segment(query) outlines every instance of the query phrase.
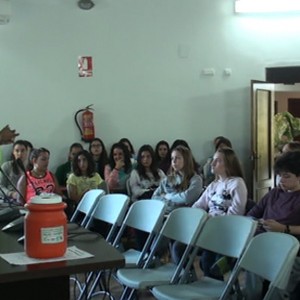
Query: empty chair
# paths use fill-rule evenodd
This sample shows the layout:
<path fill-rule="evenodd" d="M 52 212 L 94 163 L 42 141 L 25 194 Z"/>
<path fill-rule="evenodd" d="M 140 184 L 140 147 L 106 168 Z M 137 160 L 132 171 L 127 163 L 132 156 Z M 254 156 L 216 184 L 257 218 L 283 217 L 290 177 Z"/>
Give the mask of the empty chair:
<path fill-rule="evenodd" d="M 75 211 L 72 216 L 70 220 L 70 222 L 78 222 L 81 226 L 85 226 L 92 212 L 96 205 L 98 200 L 100 197 L 105 195 L 105 192 L 101 189 L 92 189 L 85 193 L 84 195 L 78 204 Z"/>
<path fill-rule="evenodd" d="M 166 209 L 164 202 L 159 200 L 149 199 L 145 200 L 140 200 L 132 204 L 124 220 L 116 238 L 113 244 L 115 247 L 119 247 L 121 239 L 126 228 L 129 227 L 149 233 L 149 235 L 141 251 L 133 249 L 129 249 L 122 253 L 125 257 L 125 267 L 132 267 L 141 266 L 154 238 L 161 228 L 164 218 L 165 209 Z"/>
<path fill-rule="evenodd" d="M 130 201 L 128 196 L 123 194 L 108 194 L 110 195 L 105 195 L 100 198 L 97 204 L 85 226 L 88 230 L 93 226 L 93 222 L 96 220 L 102 221 L 110 224 L 110 229 L 106 238 L 106 241 L 110 243 L 114 240 L 117 231 L 123 220 L 127 210 Z M 91 272 L 88 276 L 85 284 L 78 299 L 82 299 L 85 295 L 89 286 L 92 285 L 89 297 L 91 296 L 97 285 L 100 280 L 102 269 L 97 272 Z M 97 292 L 97 294 L 101 293 L 103 294 L 110 295 L 108 290 L 104 287 L 101 291 Z"/>
<path fill-rule="evenodd" d="M 274 299 L 273 293 L 275 292 L 275 288 L 282 290 L 286 288 L 293 265 L 299 249 L 299 241 L 294 236 L 282 233 L 274 232 L 266 232 L 258 235 L 252 239 L 239 262 L 237 267 L 229 281 L 226 289 L 220 299 L 226 300 L 233 284 L 241 271 L 244 270 L 253 273 L 270 282 L 268 290 L 263 299 Z"/>
<path fill-rule="evenodd" d="M 140 200 L 136 202 L 131 205 L 114 240 L 113 245 L 118 248 L 120 248 L 121 239 L 125 230 L 128 226 L 135 229 L 141 230 L 145 232 L 149 233 L 149 235 L 141 252 L 134 249 L 129 249 L 123 252 L 125 259 L 125 267 L 137 267 L 142 265 L 148 252 L 154 238 L 159 231 L 162 225 L 163 220 L 165 211 L 165 205 L 163 201 L 157 200 L 149 199 L 151 200 Z M 95 290 L 100 280 L 102 274 L 99 271 L 98 274 L 92 285 L 88 295 L 88 299 L 89 298 L 99 293 L 94 291 Z"/>
<path fill-rule="evenodd" d="M 117 272 L 117 276 L 119 280 L 125 287 L 121 299 L 131 299 L 134 295 L 135 290 L 141 290 L 160 284 L 166 284 L 170 282 L 176 282 L 178 279 L 185 263 L 188 257 L 196 239 L 204 224 L 207 219 L 207 213 L 202 209 L 186 207 L 182 207 L 176 209 L 169 214 L 149 255 L 145 264 L 142 269 L 135 268 L 131 269 L 119 269 Z M 157 267 L 149 268 L 152 259 L 159 247 L 161 242 L 165 238 L 166 238 L 183 243 L 187 245 L 186 249 L 178 265 L 171 263 L 167 263 Z"/>
<path fill-rule="evenodd" d="M 187 270 L 192 266 L 193 260 L 197 254 L 199 248 L 205 249 L 235 258 L 239 258 L 256 230 L 257 222 L 244 216 L 230 215 L 219 216 L 208 219 L 195 244 L 196 246 L 187 266 Z M 152 290 L 153 295 L 158 299 L 162 300 L 171 299 L 175 300 L 198 299 L 219 299 L 226 287 L 226 282 L 203 276 L 198 280 L 191 283 L 183 284 L 186 276 L 183 276 L 179 282 L 179 284 L 171 285 L 165 285 L 155 286 Z"/>

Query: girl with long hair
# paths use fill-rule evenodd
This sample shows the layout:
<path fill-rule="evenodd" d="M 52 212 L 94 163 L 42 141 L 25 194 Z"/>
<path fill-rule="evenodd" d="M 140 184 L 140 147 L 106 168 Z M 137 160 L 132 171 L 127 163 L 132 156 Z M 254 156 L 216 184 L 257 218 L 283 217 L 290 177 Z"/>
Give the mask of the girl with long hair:
<path fill-rule="evenodd" d="M 158 168 L 156 163 L 155 156 L 153 149 L 150 145 L 144 145 L 138 150 L 137 163 L 136 168 L 132 170 L 130 175 L 129 184 L 131 192 L 131 199 L 133 202 L 140 199 L 150 199 L 154 191 L 159 185 L 160 182 L 165 176 L 164 172 Z"/>
<path fill-rule="evenodd" d="M 102 177 L 100 178 L 104 178 L 104 172 L 105 166 L 108 162 L 108 158 L 107 153 L 105 146 L 103 142 L 100 138 L 94 138 L 90 143 L 89 147 L 89 151 L 92 155 L 95 164 L 96 172 Z"/>
<path fill-rule="evenodd" d="M 171 153 L 171 170 L 167 177 L 162 180 L 159 186 L 155 191 L 152 198 L 156 198 L 160 199 L 166 203 L 167 207 L 167 213 L 178 207 L 183 206 L 190 206 L 197 200 L 201 193 L 203 188 L 202 179 L 195 171 L 193 157 L 191 151 L 187 147 L 181 146 L 176 146 Z"/>
<path fill-rule="evenodd" d="M 19 179 L 24 173 L 20 166 L 20 162 L 25 166 L 26 164 L 28 151 L 26 142 L 22 140 L 16 140 L 13 145 L 11 157 L 11 160 L 7 161 L 2 164 L 2 171 L 0 174 L 0 185 L 2 190 L 7 198 L 15 200 L 18 198 L 18 192 L 16 191 L 16 187 Z"/>
<path fill-rule="evenodd" d="M 103 180 L 99 174 L 95 170 L 95 165 L 91 154 L 88 151 L 84 150 L 76 154 L 72 162 L 72 166 L 73 172 L 69 176 L 67 182 L 67 189 L 69 198 L 77 204 L 79 203 L 85 193 L 90 190 L 99 188 L 101 183 Z"/>
<path fill-rule="evenodd" d="M 194 204 L 193 207 L 200 208 L 206 210 L 210 216 L 235 215 L 244 215 L 247 201 L 247 190 L 243 175 L 242 169 L 239 161 L 234 151 L 230 148 L 218 148 L 214 155 L 211 165 L 211 171 L 215 176 L 215 180 L 210 183 L 204 192 Z M 212 273 L 211 268 L 216 261 L 220 256 L 210 251 L 203 251 L 201 257 L 201 267 L 205 275 L 211 277 L 218 279 L 223 279 L 223 276 L 216 275 Z"/>
<path fill-rule="evenodd" d="M 30 202 L 31 198 L 42 193 L 55 193 L 63 196 L 58 183 L 54 175 L 48 169 L 49 162 L 50 156 L 50 151 L 45 148 L 40 148 L 38 149 L 32 149 L 30 156 L 30 162 L 28 167 L 29 171 L 26 171 L 26 175 L 22 175 L 19 180 L 17 186 L 22 196 L 18 195 L 18 201 L 23 204 Z"/>
<path fill-rule="evenodd" d="M 116 143 L 112 145 L 109 158 L 109 163 L 105 167 L 104 174 L 105 180 L 107 184 L 110 191 L 115 192 L 127 193 L 126 188 L 126 182 L 129 176 L 132 169 L 132 166 L 130 158 L 130 154 L 126 146 L 122 143 Z"/>
<path fill-rule="evenodd" d="M 164 140 L 162 140 L 158 142 L 155 148 L 155 157 L 158 164 L 158 166 L 166 175 L 168 171 L 170 166 L 169 153 L 170 150 L 168 142 Z"/>

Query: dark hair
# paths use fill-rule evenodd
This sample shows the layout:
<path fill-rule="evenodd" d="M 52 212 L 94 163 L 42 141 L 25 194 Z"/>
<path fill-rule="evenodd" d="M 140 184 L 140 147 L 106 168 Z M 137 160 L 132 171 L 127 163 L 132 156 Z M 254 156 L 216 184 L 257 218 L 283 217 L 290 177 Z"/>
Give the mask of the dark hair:
<path fill-rule="evenodd" d="M 187 189 L 189 187 L 191 178 L 195 175 L 194 164 L 193 157 L 190 149 L 186 147 L 179 145 L 173 149 L 171 153 L 175 152 L 173 151 L 179 152 L 182 156 L 184 161 L 183 172 L 183 178 L 181 183 L 175 186 L 176 191 L 183 191 Z M 172 167 L 172 169 L 171 174 L 168 176 L 172 182 L 172 179 L 175 175 L 176 174 Z"/>
<path fill-rule="evenodd" d="M 12 164 L 12 169 L 13 173 L 17 175 L 20 174 L 20 170 L 17 163 L 15 158 L 13 154 L 14 149 L 16 145 L 20 145 L 25 147 L 27 152 L 28 150 L 27 143 L 23 140 L 18 140 L 13 143 L 13 144 L 11 156 Z"/>
<path fill-rule="evenodd" d="M 282 151 L 284 146 L 289 146 L 287 147 L 291 150 L 289 151 L 300 151 L 300 142 L 298 141 L 293 141 L 289 142 L 283 145 L 282 149 Z"/>
<path fill-rule="evenodd" d="M 278 174 L 282 172 L 289 172 L 296 175 L 296 176 L 300 176 L 300 153 L 299 151 L 296 151 L 292 152 L 287 152 L 282 154 L 276 161 L 274 167 L 275 173 Z"/>
<path fill-rule="evenodd" d="M 224 137 L 220 137 L 218 140 L 218 141 L 215 146 L 215 151 L 217 151 L 220 147 L 221 144 L 224 144 L 226 147 L 231 148 L 232 148 L 232 144 L 229 139 L 228 139 Z"/>
<path fill-rule="evenodd" d="M 29 148 L 33 149 L 34 148 L 32 143 L 31 142 L 27 140 L 23 140 L 23 141 L 27 146 L 26 145 L 27 149 Z"/>
<path fill-rule="evenodd" d="M 115 162 L 113 157 L 113 153 L 114 149 L 120 149 L 123 151 L 124 157 L 124 162 L 125 164 L 124 169 L 126 173 L 129 173 L 131 170 L 132 166 L 131 161 L 131 157 L 128 149 L 123 143 L 119 142 L 112 145 L 110 152 L 109 160 L 109 164 L 112 170 L 113 169 L 115 168 Z"/>
<path fill-rule="evenodd" d="M 222 136 L 218 136 L 216 137 L 215 137 L 213 141 L 214 145 L 216 145 L 220 139 L 224 139 L 226 137 Z"/>
<path fill-rule="evenodd" d="M 183 146 L 189 149 L 190 151 L 190 147 L 186 141 L 182 139 L 176 139 L 173 143 L 170 149 L 171 152 L 174 151 L 172 150 L 178 146 Z"/>
<path fill-rule="evenodd" d="M 81 148 L 83 151 L 83 147 L 82 144 L 76 142 L 72 144 L 69 148 L 69 152 L 71 152 L 73 148 Z"/>
<path fill-rule="evenodd" d="M 230 177 L 239 177 L 244 178 L 244 177 L 240 162 L 236 154 L 233 149 L 225 147 L 223 148 L 219 148 L 216 152 L 222 153 L 224 156 L 225 171 L 227 176 Z"/>
<path fill-rule="evenodd" d="M 162 140 L 158 142 L 155 148 L 155 156 L 157 161 L 161 160 L 161 158 L 159 156 L 159 148 L 161 145 L 165 145 L 167 148 L 167 149 L 169 153 L 170 149 L 168 142 L 164 140 Z M 168 156 L 168 152 L 167 154 L 166 158 Z"/>
<path fill-rule="evenodd" d="M 95 171 L 95 165 L 91 154 L 86 150 L 82 150 L 76 154 L 72 162 L 73 173 L 77 176 L 82 176 L 82 174 L 78 164 L 78 160 L 79 156 L 83 156 L 87 159 L 88 165 L 87 172 L 86 176 L 91 177 L 94 175 Z"/>
<path fill-rule="evenodd" d="M 128 138 L 121 138 L 119 142 L 120 143 L 127 143 L 129 146 L 130 147 L 130 151 L 129 151 L 131 155 L 134 155 L 135 153 L 134 149 L 132 144 Z"/>
<path fill-rule="evenodd" d="M 41 154 L 46 152 L 47 153 L 50 155 L 50 151 L 47 149 L 42 147 L 40 148 L 33 148 L 30 154 L 30 156 L 28 166 L 28 170 L 32 170 L 33 168 L 33 162 L 32 164 L 33 159 L 37 159 Z"/>
<path fill-rule="evenodd" d="M 150 170 L 156 180 L 160 179 L 159 172 L 158 174 L 158 169 L 153 148 L 149 145 L 142 145 L 138 152 L 137 160 L 137 164 L 136 169 L 138 173 L 140 176 L 141 177 L 145 179 L 150 179 L 146 173 L 145 167 L 143 166 L 141 161 L 142 159 L 142 153 L 145 152 L 149 152 L 150 155 L 152 159 L 152 162 L 150 166 Z"/>
<path fill-rule="evenodd" d="M 91 148 L 92 150 L 92 144 L 94 141 L 98 141 L 101 145 L 102 149 L 102 151 L 98 160 L 96 161 L 94 160 L 96 169 L 96 170 L 100 175 L 103 179 L 104 177 L 104 170 L 105 166 L 108 162 L 108 157 L 106 149 L 103 141 L 99 138 L 95 138 L 90 142 L 89 147 L 89 152 L 92 154 Z M 94 158 L 93 156 L 93 160 Z"/>

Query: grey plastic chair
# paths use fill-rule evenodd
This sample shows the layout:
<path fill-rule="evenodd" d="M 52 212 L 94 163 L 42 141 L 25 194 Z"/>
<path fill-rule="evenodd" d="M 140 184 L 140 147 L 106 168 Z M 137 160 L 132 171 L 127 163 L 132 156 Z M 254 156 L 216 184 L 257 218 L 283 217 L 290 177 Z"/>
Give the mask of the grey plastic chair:
<path fill-rule="evenodd" d="M 266 300 L 274 300 L 273 293 L 275 289 L 284 290 L 287 286 L 292 268 L 299 249 L 299 241 L 294 236 L 282 233 L 274 232 L 266 232 L 255 236 L 249 244 L 236 269 L 229 281 L 226 289 L 220 299 L 223 300 L 227 299 L 229 292 L 240 272 L 243 270 L 253 273 L 270 282 L 268 290 L 263 299 Z"/>
<path fill-rule="evenodd" d="M 190 253 L 195 241 L 208 217 L 207 213 L 201 209 L 186 207 L 181 207 L 171 212 L 164 224 L 143 268 L 123 269 L 118 269 L 117 274 L 118 279 L 125 287 L 123 293 L 120 299 L 132 299 L 136 290 L 143 290 L 158 284 L 166 284 L 177 281 Z M 178 265 L 171 262 L 157 267 L 149 268 L 151 262 L 157 250 L 160 246 L 160 242 L 165 238 L 166 238 L 183 243 L 187 245 L 186 249 Z"/>
<path fill-rule="evenodd" d="M 149 254 L 150 248 L 155 237 L 161 228 L 163 221 L 165 210 L 165 205 L 163 201 L 150 199 L 148 200 L 140 200 L 134 203 L 130 206 L 128 211 L 117 234 L 117 235 L 112 244 L 117 248 L 121 249 L 121 239 L 125 230 L 128 226 L 149 233 L 149 235 L 141 252 L 134 249 L 129 249 L 121 253 L 124 255 L 125 261 L 125 268 L 136 267 L 140 267 L 144 264 L 146 256 Z M 100 272 L 92 285 L 88 295 L 88 299 L 97 295 L 99 292 L 95 292 L 101 276 Z"/>
<path fill-rule="evenodd" d="M 106 238 L 107 242 L 112 244 L 113 241 L 116 236 L 116 233 L 124 218 L 126 214 L 130 200 L 128 196 L 123 194 L 108 194 L 110 195 L 105 195 L 100 198 L 87 223 L 85 227 L 90 230 L 93 225 L 94 220 L 98 220 L 103 221 L 111 225 L 111 227 Z M 81 293 L 77 299 L 82 299 L 88 292 L 88 299 L 93 294 L 99 282 L 101 277 L 103 274 L 101 269 L 97 272 L 91 272 L 87 277 L 85 284 L 81 289 Z M 111 296 L 107 288 L 105 283 L 101 288 L 103 288 L 94 295 L 103 294 L 109 296 Z M 91 286 L 91 290 L 87 292 L 89 286 Z"/>
<path fill-rule="evenodd" d="M 105 195 L 105 191 L 101 189 L 92 189 L 84 194 L 84 195 L 77 206 L 75 211 L 72 216 L 70 220 L 70 222 L 77 222 L 80 215 L 82 214 L 84 215 L 83 219 L 79 222 L 81 226 L 85 226 L 91 214 L 97 203 L 100 198 L 101 197 Z"/>
<path fill-rule="evenodd" d="M 197 254 L 199 248 L 205 249 L 238 259 L 242 254 L 245 248 L 255 233 L 257 222 L 245 216 L 228 215 L 209 218 L 205 224 L 195 244 L 196 246 L 190 259 L 186 269 L 189 270 Z M 182 277 L 178 284 L 172 285 L 165 285 L 155 286 L 152 290 L 154 297 L 161 300 L 164 299 L 172 300 L 201 299 L 219 299 L 226 287 L 226 282 L 207 277 L 202 277 L 198 280 L 191 283 L 184 284 L 186 275 L 186 272 Z"/>

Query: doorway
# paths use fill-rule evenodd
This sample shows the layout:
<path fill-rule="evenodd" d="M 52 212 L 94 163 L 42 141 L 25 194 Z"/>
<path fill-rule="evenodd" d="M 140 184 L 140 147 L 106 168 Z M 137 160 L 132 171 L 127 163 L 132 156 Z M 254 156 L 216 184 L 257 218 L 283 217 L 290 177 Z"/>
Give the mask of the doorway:
<path fill-rule="evenodd" d="M 251 140 L 252 150 L 251 156 L 253 169 L 251 189 L 249 193 L 255 201 L 259 201 L 270 189 L 274 187 L 274 174 L 273 170 L 274 156 L 273 146 L 275 133 L 273 133 L 273 121 L 275 113 L 289 111 L 300 116 L 300 67 L 279 67 L 275 68 L 266 68 L 266 83 L 252 81 L 251 85 L 252 97 L 252 136 Z"/>

